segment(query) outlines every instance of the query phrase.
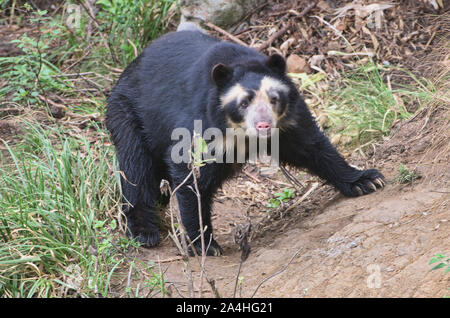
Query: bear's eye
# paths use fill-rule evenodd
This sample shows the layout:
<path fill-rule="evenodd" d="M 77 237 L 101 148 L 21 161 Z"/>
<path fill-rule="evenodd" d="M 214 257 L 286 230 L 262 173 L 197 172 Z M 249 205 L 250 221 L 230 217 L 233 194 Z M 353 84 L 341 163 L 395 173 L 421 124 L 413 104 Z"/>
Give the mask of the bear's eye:
<path fill-rule="evenodd" d="M 244 100 L 240 102 L 239 106 L 243 108 L 247 108 L 249 105 L 249 104 L 248 100 Z"/>
<path fill-rule="evenodd" d="M 274 96 L 273 96 L 271 97 L 270 98 L 270 103 L 272 104 L 276 104 L 278 101 L 279 100 L 278 97 Z"/>

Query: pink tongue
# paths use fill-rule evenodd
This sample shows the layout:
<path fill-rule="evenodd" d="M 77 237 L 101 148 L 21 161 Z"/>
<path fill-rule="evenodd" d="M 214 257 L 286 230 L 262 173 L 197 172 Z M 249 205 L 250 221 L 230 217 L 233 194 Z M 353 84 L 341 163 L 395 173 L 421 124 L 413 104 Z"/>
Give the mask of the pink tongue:
<path fill-rule="evenodd" d="M 269 123 L 265 122 L 258 122 L 256 126 L 257 129 L 261 129 L 266 130 L 264 129 L 269 129 L 270 127 Z"/>

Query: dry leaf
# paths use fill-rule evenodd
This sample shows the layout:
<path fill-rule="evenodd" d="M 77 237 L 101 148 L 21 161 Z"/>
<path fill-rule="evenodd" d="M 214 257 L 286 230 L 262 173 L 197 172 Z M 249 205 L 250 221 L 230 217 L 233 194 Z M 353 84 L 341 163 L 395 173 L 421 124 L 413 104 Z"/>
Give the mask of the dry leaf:
<path fill-rule="evenodd" d="M 322 0 L 320 1 L 316 4 L 316 7 L 320 8 L 323 11 L 328 12 L 332 12 L 333 10 L 326 1 Z"/>
<path fill-rule="evenodd" d="M 338 30 L 342 32 L 347 28 L 347 19 L 344 18 L 344 19 L 337 21 L 334 25 L 334 27 Z"/>
<path fill-rule="evenodd" d="M 354 10 L 354 14 L 355 16 L 360 18 L 364 18 L 376 11 L 382 11 L 390 8 L 396 5 L 397 4 L 391 3 L 376 3 L 367 5 L 363 5 L 359 3 L 354 2 L 340 8 L 335 9 L 335 13 L 336 17 L 331 21 L 333 21 L 341 17 L 348 15 L 346 11 L 353 10 Z"/>
<path fill-rule="evenodd" d="M 310 71 L 309 67 L 306 60 L 303 58 L 295 54 L 291 54 L 287 59 L 286 61 L 287 65 L 287 69 L 288 73 L 309 73 Z"/>
<path fill-rule="evenodd" d="M 330 140 L 333 145 L 337 145 L 339 142 L 341 138 L 341 135 L 340 134 L 336 134 L 332 136 L 331 140 Z"/>
<path fill-rule="evenodd" d="M 291 45 L 295 42 L 295 38 L 291 37 L 290 38 L 281 44 L 280 49 L 284 56 L 286 56 L 287 52 Z"/>
<path fill-rule="evenodd" d="M 370 35 L 373 45 L 375 53 L 376 52 L 379 46 L 379 43 L 377 39 L 373 33 L 368 29 L 364 26 L 362 26 L 362 28 L 363 32 L 369 35 Z"/>
<path fill-rule="evenodd" d="M 326 74 L 326 73 L 321 67 L 320 69 L 320 64 L 325 58 L 325 56 L 323 55 L 315 55 L 311 57 L 309 61 L 310 67 L 315 70 L 324 74 Z"/>

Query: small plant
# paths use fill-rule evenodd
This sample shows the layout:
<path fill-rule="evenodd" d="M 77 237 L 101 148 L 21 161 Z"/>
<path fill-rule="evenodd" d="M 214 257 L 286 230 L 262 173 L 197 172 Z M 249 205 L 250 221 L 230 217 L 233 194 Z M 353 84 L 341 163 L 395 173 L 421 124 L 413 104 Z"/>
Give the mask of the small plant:
<path fill-rule="evenodd" d="M 141 245 L 141 243 L 134 238 L 123 237 L 119 237 L 116 242 L 121 251 L 124 253 L 128 251 L 132 248 L 135 249 L 140 247 Z"/>
<path fill-rule="evenodd" d="M 0 99 L 11 96 L 12 102 L 34 104 L 38 102 L 38 96 L 49 91 L 67 92 L 71 86 L 55 75 L 60 74 L 60 69 L 51 61 L 55 59 L 55 55 L 59 50 L 53 48 L 55 40 L 61 38 L 61 26 L 57 25 L 50 18 L 46 17 L 47 12 L 38 10 L 35 17 L 28 20 L 32 23 L 37 23 L 41 29 L 39 37 L 29 37 L 25 32 L 19 39 L 10 41 L 23 51 L 23 55 L 14 56 L 0 57 L 0 81 L 2 78 L 8 81 L 8 85 L 0 89 Z M 44 30 L 41 25 L 44 21 L 50 28 Z M 64 51 L 63 47 L 60 51 Z"/>
<path fill-rule="evenodd" d="M 294 191 L 295 190 L 286 188 L 280 193 L 275 193 L 275 197 L 270 199 L 268 204 L 267 205 L 268 208 L 275 208 L 279 206 L 281 204 L 287 202 L 294 197 Z"/>
<path fill-rule="evenodd" d="M 1 142 L 7 151 L 0 164 L 0 295 L 7 297 L 55 297 L 65 290 L 67 294 L 87 297 L 99 295 L 107 296 L 111 289 L 111 279 L 120 265 L 126 261 L 115 246 L 113 232 L 117 227 L 117 222 L 107 215 L 120 204 L 116 201 L 117 185 L 110 177 L 111 168 L 109 163 L 112 158 L 112 148 L 106 146 L 100 135 L 98 143 L 93 144 L 85 135 L 74 135 L 62 127 L 52 128 L 44 127 L 37 123 L 29 123 L 23 122 L 25 139 L 19 144 L 10 146 L 7 142 Z"/>
<path fill-rule="evenodd" d="M 140 53 L 145 46 L 152 40 L 163 33 L 166 26 L 166 17 L 171 7 L 175 2 L 175 0 L 99 0 L 95 3 L 103 8 L 99 13 L 99 19 L 108 22 L 100 26 L 102 32 L 109 34 L 108 42 L 110 47 L 117 48 L 121 51 L 116 54 L 117 61 L 125 65 L 135 58 L 137 53 Z"/>
<path fill-rule="evenodd" d="M 213 161 L 216 159 L 206 159 L 208 160 L 203 159 L 203 154 L 207 153 L 208 149 L 207 143 L 206 142 L 199 134 L 194 131 L 193 144 L 193 150 L 191 153 L 192 161 L 192 165 L 199 168 L 205 166 L 208 162 L 209 161 Z"/>
<path fill-rule="evenodd" d="M 348 140 L 361 147 L 369 145 L 382 136 L 388 136 L 393 126 L 400 120 L 409 118 L 416 110 L 406 105 L 417 105 L 417 110 L 431 100 L 435 88 L 424 80 L 417 79 L 411 74 L 403 70 L 397 70 L 405 73 L 414 80 L 416 84 L 407 86 L 398 86 L 394 89 L 386 80 L 386 75 L 391 72 L 393 68 L 376 64 L 372 61 L 365 65 L 359 66 L 352 71 L 342 74 L 339 84 L 335 84 L 325 91 L 321 92 L 311 85 L 305 86 L 305 90 L 320 97 L 322 111 L 327 119 L 327 133 L 348 137 L 340 140 Z"/>
<path fill-rule="evenodd" d="M 443 254 L 435 254 L 434 257 L 431 258 L 429 262 L 429 266 L 430 265 L 437 263 L 439 263 L 430 269 L 432 270 L 435 270 L 443 268 L 445 268 L 444 273 L 445 274 L 449 273 L 450 271 L 450 257 Z"/>
<path fill-rule="evenodd" d="M 407 167 L 402 164 L 400 164 L 399 167 L 399 172 L 397 178 L 396 177 L 395 181 L 401 184 L 410 183 L 412 184 L 414 180 L 416 180 L 418 177 L 414 172 L 409 170 Z"/>

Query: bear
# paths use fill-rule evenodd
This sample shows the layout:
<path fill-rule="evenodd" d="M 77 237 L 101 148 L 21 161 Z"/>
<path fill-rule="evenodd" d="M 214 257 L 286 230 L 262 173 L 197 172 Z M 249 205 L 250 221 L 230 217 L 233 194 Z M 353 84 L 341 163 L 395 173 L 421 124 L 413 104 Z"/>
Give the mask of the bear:
<path fill-rule="evenodd" d="M 176 193 L 182 222 L 197 253 L 201 253 L 199 215 L 197 196 L 192 190 L 193 178 L 185 180 L 191 170 L 187 163 L 172 158 L 178 140 L 173 139 L 173 131 L 182 128 L 192 132 L 195 128 L 195 121 L 201 121 L 200 134 L 210 128 L 215 128 L 224 133 L 229 129 L 242 129 L 246 138 L 266 139 L 271 141 L 272 131 L 277 132 L 277 150 L 280 163 L 305 169 L 330 183 L 345 196 L 354 197 L 371 193 L 385 186 L 385 177 L 376 169 L 360 170 L 348 164 L 319 127 L 292 80 L 287 76 L 285 59 L 277 54 L 267 56 L 254 49 L 231 42 L 221 40 L 198 30 L 182 30 L 166 34 L 155 40 L 125 69 L 108 97 L 105 122 L 115 148 L 119 166 L 123 203 L 122 209 L 127 221 L 127 235 L 137 239 L 143 246 L 152 247 L 160 243 L 159 222 L 156 209 L 161 200 L 160 183 L 166 179 L 172 189 L 182 184 Z M 201 198 L 201 212 L 208 255 L 220 255 L 224 252 L 214 238 L 211 220 L 211 207 L 214 194 L 226 180 L 236 174 L 244 163 L 235 161 L 236 157 L 233 153 L 231 162 L 210 160 L 199 169 L 198 187 Z M 232 153 L 236 148 L 233 138 L 225 138 L 225 144 L 217 153 L 219 157 Z M 248 147 L 248 143 L 244 142 L 244 148 Z M 244 161 L 248 159 L 248 151 Z"/>

